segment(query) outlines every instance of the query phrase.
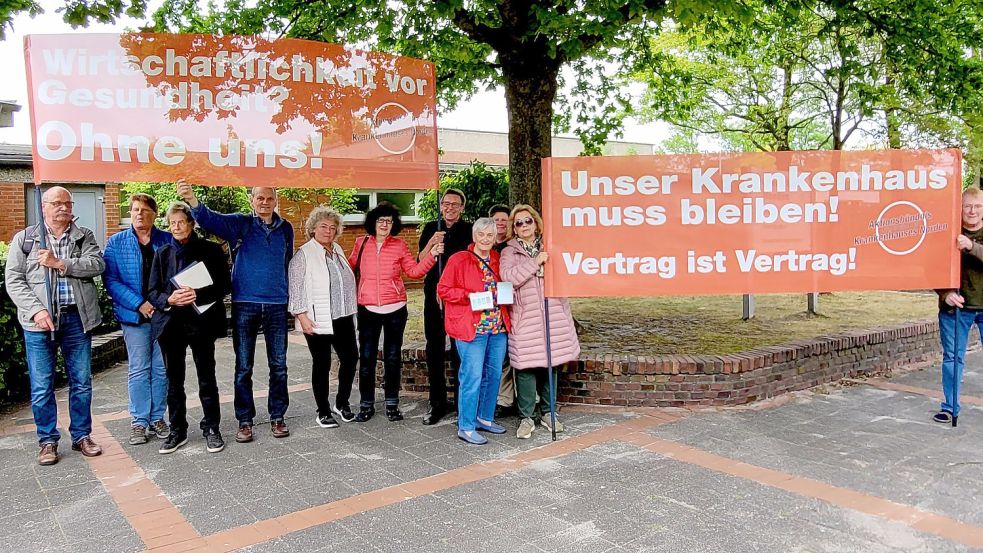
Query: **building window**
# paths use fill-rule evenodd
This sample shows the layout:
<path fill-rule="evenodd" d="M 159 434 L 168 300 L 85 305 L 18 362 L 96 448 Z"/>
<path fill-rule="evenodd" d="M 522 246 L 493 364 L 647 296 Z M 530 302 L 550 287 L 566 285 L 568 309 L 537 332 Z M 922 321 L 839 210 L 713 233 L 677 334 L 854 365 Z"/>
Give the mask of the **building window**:
<path fill-rule="evenodd" d="M 359 190 L 355 196 L 356 212 L 344 215 L 344 221 L 348 223 L 364 221 L 364 215 L 381 202 L 387 201 L 396 206 L 399 210 L 403 221 L 409 223 L 415 223 L 420 221 L 417 212 L 417 204 L 423 196 L 424 191 L 400 191 L 378 190 Z"/>

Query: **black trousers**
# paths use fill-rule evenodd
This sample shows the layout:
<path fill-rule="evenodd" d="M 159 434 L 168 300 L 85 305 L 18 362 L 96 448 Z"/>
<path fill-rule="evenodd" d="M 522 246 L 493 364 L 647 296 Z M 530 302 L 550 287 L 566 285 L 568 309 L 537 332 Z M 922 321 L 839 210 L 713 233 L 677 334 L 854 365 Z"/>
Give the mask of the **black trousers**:
<path fill-rule="evenodd" d="M 172 321 L 158 339 L 161 349 L 168 380 L 167 404 L 172 432 L 186 433 L 188 428 L 185 385 L 186 371 L 186 351 L 190 347 L 197 374 L 200 401 L 203 411 L 203 417 L 200 422 L 201 430 L 218 429 L 220 421 L 220 403 L 215 370 L 215 338 L 199 329 L 190 328 L 176 321 Z"/>
<path fill-rule="evenodd" d="M 322 334 L 304 335 L 312 356 L 312 388 L 319 416 L 331 414 L 329 381 L 331 362 L 331 349 L 333 348 L 338 357 L 339 363 L 338 379 L 339 383 L 335 403 L 338 408 L 349 407 L 351 394 L 358 360 L 358 350 L 356 342 L 354 315 L 332 320 L 333 335 Z"/>
<path fill-rule="evenodd" d="M 361 305 L 358 307 L 359 339 L 361 351 L 359 375 L 360 407 L 373 407 L 375 400 L 375 381 L 380 335 L 384 333 L 383 342 L 383 362 L 384 368 L 383 383 L 385 406 L 398 406 L 401 381 L 401 353 L 403 338 L 409 312 L 405 306 L 396 311 L 386 314 L 373 313 Z"/>
<path fill-rule="evenodd" d="M 429 387 L 429 400 L 431 405 L 443 406 L 447 404 L 447 385 L 445 373 L 446 334 L 444 325 L 443 312 L 437 301 L 436 284 L 433 288 L 425 287 L 424 320 Z M 456 376 L 460 367 L 460 359 L 454 341 L 451 339 L 450 359 L 454 381 L 452 387 L 454 395 L 454 405 L 457 401 L 457 391 Z"/>

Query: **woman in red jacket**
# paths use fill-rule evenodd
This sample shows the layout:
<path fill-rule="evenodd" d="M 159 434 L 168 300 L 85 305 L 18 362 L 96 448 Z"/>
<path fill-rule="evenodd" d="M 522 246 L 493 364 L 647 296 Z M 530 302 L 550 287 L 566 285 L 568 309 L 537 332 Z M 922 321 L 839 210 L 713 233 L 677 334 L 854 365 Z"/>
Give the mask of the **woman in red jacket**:
<path fill-rule="evenodd" d="M 437 292 L 444 304 L 446 333 L 455 340 L 460 357 L 458 404 L 458 437 L 471 444 L 480 445 L 487 443 L 487 439 L 480 435 L 477 429 L 501 435 L 506 430 L 493 421 L 503 362 L 507 349 L 507 334 L 510 328 L 509 311 L 499 303 L 501 280 L 499 276 L 499 253 L 493 250 L 496 239 L 495 222 L 490 218 L 481 218 L 474 223 L 472 229 L 474 242 L 467 251 L 459 252 L 450 257 L 438 284 Z"/>
<path fill-rule="evenodd" d="M 364 228 L 368 234 L 355 242 L 349 260 L 357 275 L 357 291 L 359 340 L 361 350 L 359 375 L 360 411 L 355 417 L 356 422 L 367 422 L 375 413 L 375 375 L 380 337 L 380 331 L 384 330 L 383 358 L 384 368 L 384 394 L 387 418 L 391 421 L 403 420 L 398 406 L 401 377 L 401 355 L 402 341 L 407 318 L 407 297 L 401 274 L 417 279 L 422 277 L 431 269 L 444 247 L 436 238 L 429 242 L 417 262 L 405 241 L 396 237 L 403 227 L 396 207 L 384 201 L 366 214 Z"/>

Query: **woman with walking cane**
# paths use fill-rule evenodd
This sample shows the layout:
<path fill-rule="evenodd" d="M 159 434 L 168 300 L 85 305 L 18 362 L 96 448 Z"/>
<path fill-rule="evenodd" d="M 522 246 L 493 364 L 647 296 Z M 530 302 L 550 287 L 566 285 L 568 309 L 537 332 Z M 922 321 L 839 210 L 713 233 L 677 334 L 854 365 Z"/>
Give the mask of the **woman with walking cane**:
<path fill-rule="evenodd" d="M 579 358 L 580 348 L 569 302 L 565 299 L 547 299 L 544 294 L 544 266 L 550 256 L 542 248 L 542 220 L 538 212 L 530 205 L 518 204 L 511 211 L 508 230 L 508 242 L 501 255 L 500 265 L 502 278 L 514 285 L 514 303 L 512 307 L 512 330 L 508 346 L 511 365 L 516 371 L 516 391 L 520 422 L 516 436 L 520 439 L 530 438 L 538 422 L 553 433 L 565 430 L 554 414 L 556 367 Z"/>
<path fill-rule="evenodd" d="M 960 408 L 958 395 L 963 373 L 965 353 L 970 330 L 975 323 L 983 334 L 983 190 L 971 186 L 962 193 L 962 233 L 957 236 L 956 247 L 962 252 L 960 286 L 958 290 L 947 289 L 939 290 L 939 324 L 940 338 L 943 351 L 942 371 L 942 384 L 944 397 L 939 412 L 932 417 L 936 422 L 957 425 Z"/>

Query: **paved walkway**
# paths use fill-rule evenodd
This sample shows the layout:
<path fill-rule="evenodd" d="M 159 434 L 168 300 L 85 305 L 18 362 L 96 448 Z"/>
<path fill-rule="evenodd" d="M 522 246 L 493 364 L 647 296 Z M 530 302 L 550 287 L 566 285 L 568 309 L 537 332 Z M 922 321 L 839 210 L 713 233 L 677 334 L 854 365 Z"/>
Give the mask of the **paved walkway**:
<path fill-rule="evenodd" d="M 102 457 L 86 459 L 62 445 L 63 460 L 52 468 L 35 465 L 36 438 L 26 405 L 0 425 L 0 551 L 358 551 L 415 551 L 536 552 L 543 551 L 802 552 L 983 551 L 983 444 L 983 353 L 971 354 L 960 427 L 954 429 L 930 421 L 936 408 L 937 370 L 932 367 L 887 380 L 877 379 L 803 393 L 747 408 L 697 412 L 677 410 L 590 410 L 567 407 L 561 412 L 569 430 L 553 443 L 545 430 L 522 442 L 511 434 L 493 437 L 488 447 L 469 446 L 456 439 L 453 420 L 431 428 L 419 424 L 425 406 L 419 397 L 404 398 L 405 421 L 390 424 L 384 417 L 327 431 L 315 426 L 307 349 L 295 340 L 288 351 L 292 391 L 288 421 L 293 435 L 277 441 L 257 419 L 257 442 L 236 445 L 230 395 L 223 396 L 223 432 L 229 444 L 221 454 L 207 454 L 199 432 L 175 455 L 158 455 L 158 441 L 142 446 L 127 446 L 126 369 L 121 365 L 94 377 L 95 438 L 106 450 Z M 231 394 L 232 343 L 225 339 L 219 346 L 220 392 Z M 196 406 L 188 412 L 193 421 L 201 412 Z M 502 421 L 514 433 L 516 419 Z M 261 377 L 256 392 L 266 397 Z"/>

